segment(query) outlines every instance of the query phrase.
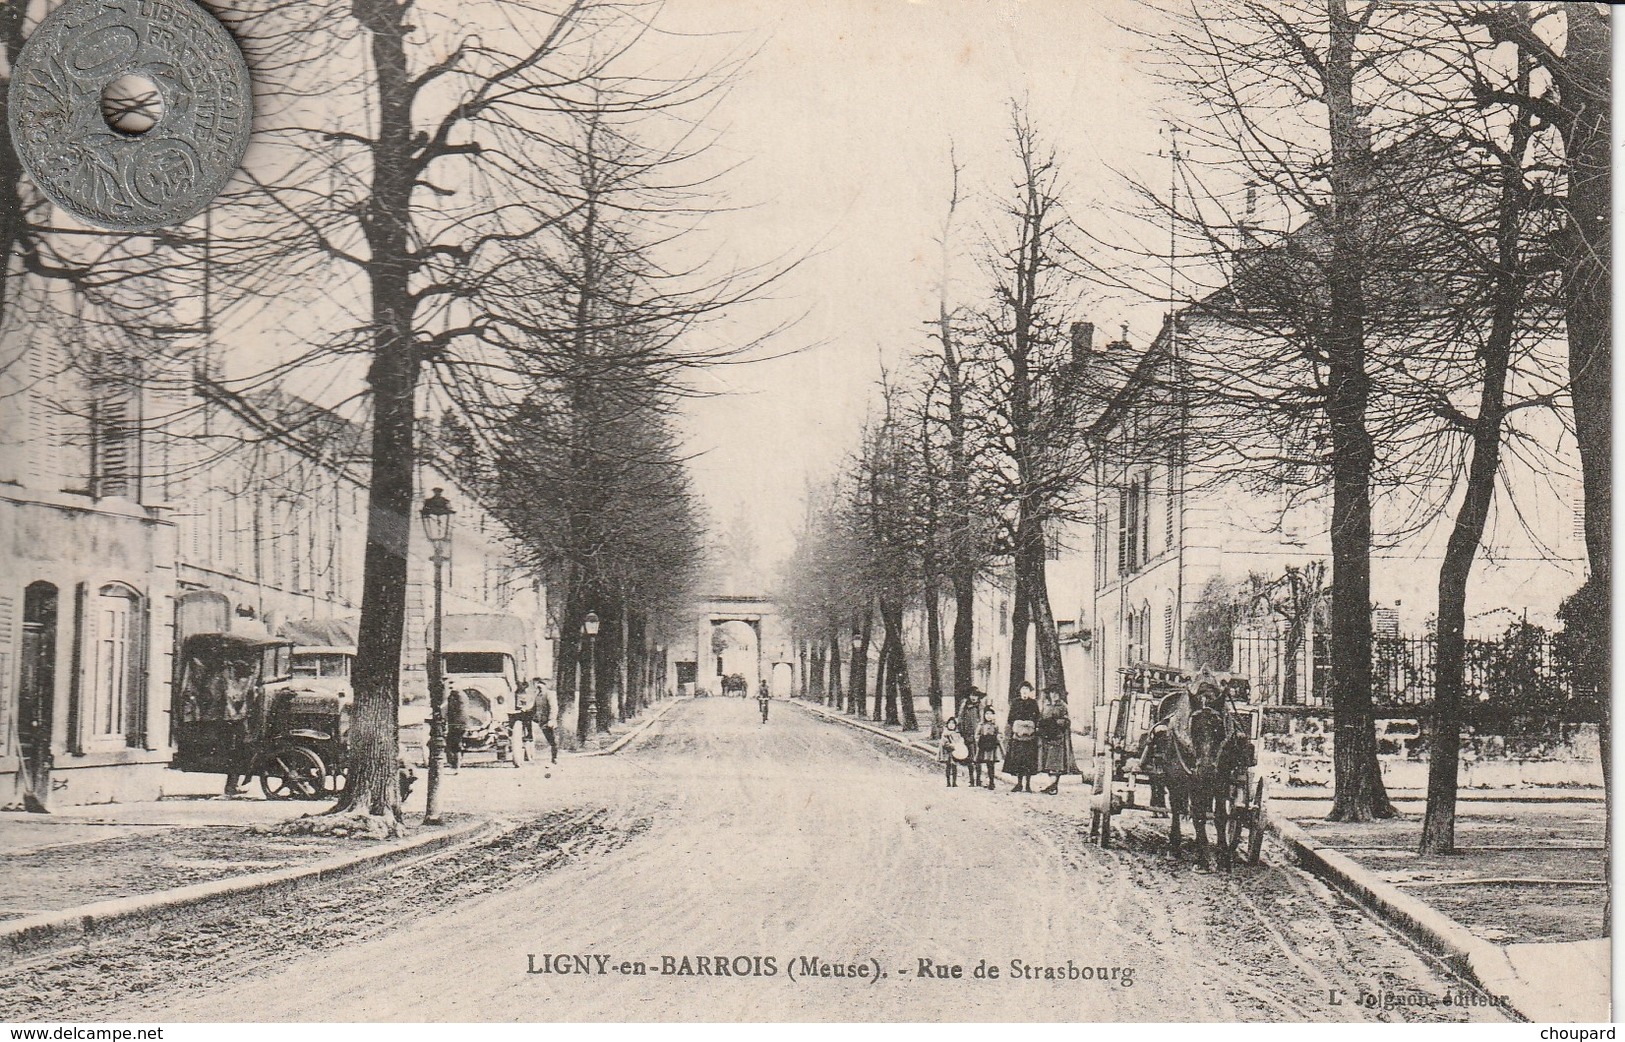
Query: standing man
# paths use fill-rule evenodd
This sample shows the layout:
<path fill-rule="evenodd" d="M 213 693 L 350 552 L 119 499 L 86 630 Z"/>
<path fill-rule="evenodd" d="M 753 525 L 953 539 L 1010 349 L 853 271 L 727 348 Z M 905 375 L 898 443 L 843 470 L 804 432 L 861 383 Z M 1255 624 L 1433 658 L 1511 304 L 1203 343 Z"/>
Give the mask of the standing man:
<path fill-rule="evenodd" d="M 531 710 L 531 718 L 540 729 L 550 748 L 550 764 L 557 764 L 558 746 L 556 725 L 558 708 L 553 693 L 551 680 L 536 676 L 532 682 L 533 700 Z M 527 740 L 529 735 L 527 725 Z"/>
<path fill-rule="evenodd" d="M 760 681 L 757 698 L 761 716 L 761 721 L 764 725 L 768 719 L 770 694 L 769 686 L 765 678 Z"/>
<path fill-rule="evenodd" d="M 520 768 L 523 763 L 532 761 L 532 719 L 534 700 L 532 682 L 521 681 L 515 693 L 513 710 L 508 714 L 510 760 L 514 768 Z"/>
<path fill-rule="evenodd" d="M 459 772 L 460 760 L 467 723 L 466 702 L 464 692 L 449 684 L 445 699 L 445 755 L 449 773 L 455 774 Z"/>

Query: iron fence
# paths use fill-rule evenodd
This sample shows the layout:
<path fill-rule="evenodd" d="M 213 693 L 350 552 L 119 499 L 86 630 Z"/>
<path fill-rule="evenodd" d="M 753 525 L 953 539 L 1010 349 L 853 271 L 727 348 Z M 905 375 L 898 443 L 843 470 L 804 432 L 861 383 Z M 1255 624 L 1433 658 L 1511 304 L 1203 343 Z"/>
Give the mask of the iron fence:
<path fill-rule="evenodd" d="M 1561 710 L 1586 699 L 1583 691 L 1577 695 L 1570 655 L 1561 635 L 1532 626 L 1516 626 L 1496 639 L 1467 640 L 1464 667 L 1464 702 L 1470 707 L 1519 712 L 1546 712 Z M 1255 698 L 1269 705 L 1328 706 L 1330 670 L 1327 642 L 1323 633 L 1303 640 L 1301 648 L 1289 649 L 1280 634 L 1238 634 L 1233 641 L 1232 671 L 1250 680 Z M 1378 706 L 1417 708 L 1430 706 L 1435 696 L 1437 644 L 1434 636 L 1374 637 L 1372 661 L 1372 698 Z"/>

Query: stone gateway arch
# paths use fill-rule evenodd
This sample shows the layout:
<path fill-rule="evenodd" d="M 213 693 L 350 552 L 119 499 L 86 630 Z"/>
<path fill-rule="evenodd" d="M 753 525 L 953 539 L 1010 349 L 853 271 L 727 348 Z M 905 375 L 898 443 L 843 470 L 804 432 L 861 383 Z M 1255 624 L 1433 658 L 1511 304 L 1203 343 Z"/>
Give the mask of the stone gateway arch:
<path fill-rule="evenodd" d="M 733 673 L 743 674 L 753 696 L 761 679 L 767 679 L 774 697 L 788 697 L 795 692 L 800 673 L 790 633 L 778 605 L 769 598 L 756 596 L 714 596 L 694 602 L 693 646 L 673 648 L 668 687 L 680 694 L 707 693 L 720 696 L 723 677 Z"/>

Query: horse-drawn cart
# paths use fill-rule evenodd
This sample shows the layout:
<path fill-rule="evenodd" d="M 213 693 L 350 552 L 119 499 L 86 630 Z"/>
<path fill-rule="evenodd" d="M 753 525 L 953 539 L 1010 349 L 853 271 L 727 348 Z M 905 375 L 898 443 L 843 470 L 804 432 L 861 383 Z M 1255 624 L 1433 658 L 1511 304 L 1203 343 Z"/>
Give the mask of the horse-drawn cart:
<path fill-rule="evenodd" d="M 1103 744 L 1098 750 L 1090 835 L 1106 848 L 1112 842 L 1112 819 L 1118 811 L 1145 809 L 1170 816 L 1170 853 L 1177 858 L 1180 848 L 1179 821 L 1182 814 L 1192 817 L 1199 865 L 1207 863 L 1206 823 L 1210 816 L 1215 824 L 1219 864 L 1227 869 L 1239 851 L 1246 864 L 1259 863 L 1264 829 L 1264 780 L 1256 768 L 1261 719 L 1259 708 L 1248 703 L 1249 685 L 1243 678 L 1205 674 L 1195 676 L 1176 668 L 1144 664 L 1122 670 L 1122 692 L 1110 703 Z M 1140 802 L 1141 788 L 1148 790 L 1148 800 Z"/>

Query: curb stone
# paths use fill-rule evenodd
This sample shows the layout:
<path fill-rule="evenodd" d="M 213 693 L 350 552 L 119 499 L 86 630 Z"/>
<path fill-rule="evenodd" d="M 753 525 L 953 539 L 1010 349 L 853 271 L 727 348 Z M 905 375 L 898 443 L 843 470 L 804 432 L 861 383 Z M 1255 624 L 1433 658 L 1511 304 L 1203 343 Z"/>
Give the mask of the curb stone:
<path fill-rule="evenodd" d="M 0 924 L 0 945 L 13 955 L 54 941 L 77 936 L 92 938 L 126 923 L 182 908 L 198 906 L 225 899 L 290 887 L 305 881 L 320 881 L 338 877 L 360 868 L 412 854 L 425 853 L 480 838 L 479 833 L 499 834 L 505 826 L 480 819 L 448 829 L 429 832 L 378 847 L 342 854 L 313 864 L 198 883 L 148 894 L 112 899 L 62 910 L 40 913 Z"/>
<path fill-rule="evenodd" d="M 630 730 L 605 747 L 575 754 L 581 757 L 602 756 L 613 755 L 642 735 L 680 703 L 693 700 L 689 697 L 685 696 L 667 701 L 664 707 L 654 713 Z"/>
<path fill-rule="evenodd" d="M 1427 904 L 1379 878 L 1351 858 L 1314 840 L 1296 823 L 1266 811 L 1267 828 L 1293 853 L 1296 862 L 1318 875 L 1384 921 L 1443 960 L 1452 969 L 1493 996 L 1506 1000 L 1500 1008 L 1525 1021 L 1539 1019 L 1531 1014 L 1539 1002 L 1517 974 L 1505 952 L 1499 946 L 1471 934 L 1465 927 Z"/>

